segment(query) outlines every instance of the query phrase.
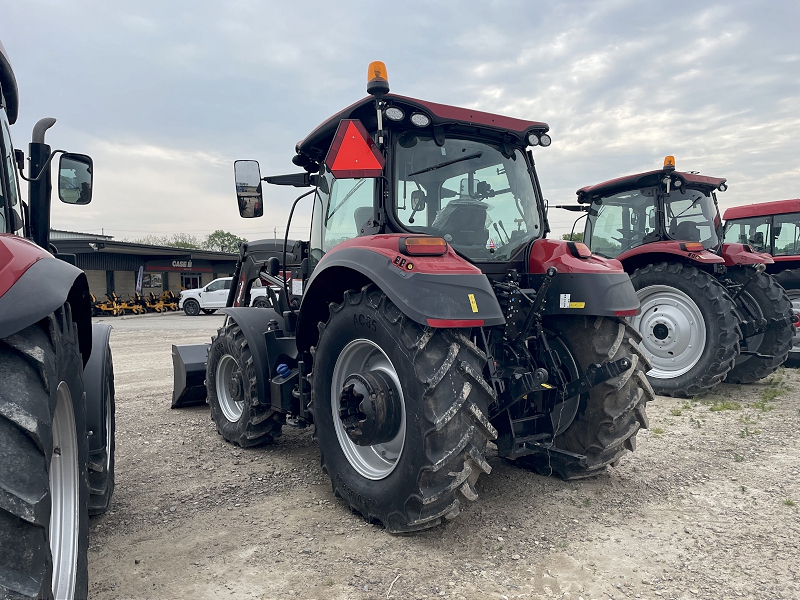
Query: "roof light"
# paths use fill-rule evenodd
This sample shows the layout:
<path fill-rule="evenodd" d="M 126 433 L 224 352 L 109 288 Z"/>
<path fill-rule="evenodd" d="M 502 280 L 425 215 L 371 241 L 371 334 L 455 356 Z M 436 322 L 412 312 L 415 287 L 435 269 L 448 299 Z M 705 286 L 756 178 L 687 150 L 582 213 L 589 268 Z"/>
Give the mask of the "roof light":
<path fill-rule="evenodd" d="M 681 243 L 680 246 L 681 249 L 688 252 L 700 252 L 704 250 L 703 244 L 698 242 L 687 242 L 685 243 Z"/>
<path fill-rule="evenodd" d="M 570 240 L 567 244 L 572 255 L 579 258 L 590 258 L 592 255 L 590 248 L 585 244 L 581 242 L 571 242 Z"/>
<path fill-rule="evenodd" d="M 426 127 L 431 124 L 431 119 L 426 114 L 422 113 L 415 113 L 411 115 L 410 120 L 415 126 L 420 127 Z"/>
<path fill-rule="evenodd" d="M 528 134 L 527 138 L 529 146 L 535 146 L 539 145 L 540 142 L 538 136 L 533 132 Z"/>
<path fill-rule="evenodd" d="M 372 95 L 381 96 L 389 92 L 388 73 L 386 66 L 382 61 L 374 61 L 369 64 L 368 71 L 367 93 Z"/>
<path fill-rule="evenodd" d="M 539 140 L 542 147 L 548 147 L 551 143 L 551 137 L 547 134 L 543 134 L 539 136 Z"/>
<path fill-rule="evenodd" d="M 389 119 L 393 121 L 400 121 L 404 118 L 405 114 L 400 108 L 396 107 L 388 107 L 385 111 L 385 116 Z"/>
<path fill-rule="evenodd" d="M 431 256 L 442 255 L 446 253 L 448 246 L 446 240 L 440 237 L 424 236 L 426 237 L 408 237 L 399 239 L 399 251 L 407 255 L 424 256 Z"/>
<path fill-rule="evenodd" d="M 675 170 L 675 160 L 674 156 L 670 155 L 669 155 L 665 157 L 664 162 L 663 169 L 666 170 Z"/>
<path fill-rule="evenodd" d="M 718 186 L 718 190 L 721 192 L 725 192 L 728 188 L 727 184 L 724 182 L 723 182 Z"/>

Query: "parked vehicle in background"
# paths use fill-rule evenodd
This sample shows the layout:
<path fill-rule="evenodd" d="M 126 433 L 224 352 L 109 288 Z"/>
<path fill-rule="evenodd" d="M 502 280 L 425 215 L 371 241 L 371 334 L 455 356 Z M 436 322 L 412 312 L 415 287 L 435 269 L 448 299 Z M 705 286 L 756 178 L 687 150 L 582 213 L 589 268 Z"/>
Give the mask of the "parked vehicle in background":
<path fill-rule="evenodd" d="M 51 161 L 57 153 L 63 153 L 59 158 L 58 194 L 62 202 L 79 205 L 89 204 L 92 196 L 93 165 L 90 156 L 52 151 L 44 135 L 56 119 L 42 119 L 35 125 L 29 149 L 29 173 L 24 177 L 24 152 L 12 147 L 9 127 L 17 119 L 19 99 L 16 80 L 4 48 L 0 43 L 0 598 L 29 598 L 86 599 L 88 592 L 88 515 L 106 512 L 114 489 L 114 377 L 109 341 L 110 326 L 91 322 L 92 305 L 86 275 L 75 266 L 75 256 L 60 254 L 50 242 Z M 20 198 L 18 175 L 28 181 L 28 202 Z"/>
<path fill-rule="evenodd" d="M 728 208 L 724 213 L 726 242 L 748 244 L 757 252 L 769 254 L 774 261 L 767 265 L 767 270 L 784 288 L 792 304 L 794 313 L 800 315 L 800 199 L 789 199 Z M 796 323 L 792 346 L 787 362 L 789 366 L 800 367 L 800 333 Z"/>
<path fill-rule="evenodd" d="M 231 287 L 232 277 L 222 277 L 214 280 L 202 288 L 185 290 L 181 290 L 178 306 L 189 316 L 198 316 L 201 311 L 205 314 L 214 314 L 218 309 L 226 307 L 229 291 Z M 251 290 L 249 307 L 265 308 L 271 306 L 267 290 L 260 282 L 256 281 Z"/>
<path fill-rule="evenodd" d="M 667 156 L 662 169 L 622 177 L 578 190 L 578 205 L 561 208 L 588 212 L 583 239 L 595 254 L 619 260 L 630 276 L 642 307 L 640 313 L 630 319 L 642 336 L 642 347 L 653 367 L 647 375 L 657 394 L 688 397 L 711 389 L 723 380 L 735 383 L 752 383 L 774 372 L 786 359 L 794 332 L 790 302 L 783 289 L 765 270 L 774 261 L 743 243 L 723 243 L 723 229 L 717 205 L 716 193 L 727 189 L 726 179 L 676 171 L 673 156 Z"/>

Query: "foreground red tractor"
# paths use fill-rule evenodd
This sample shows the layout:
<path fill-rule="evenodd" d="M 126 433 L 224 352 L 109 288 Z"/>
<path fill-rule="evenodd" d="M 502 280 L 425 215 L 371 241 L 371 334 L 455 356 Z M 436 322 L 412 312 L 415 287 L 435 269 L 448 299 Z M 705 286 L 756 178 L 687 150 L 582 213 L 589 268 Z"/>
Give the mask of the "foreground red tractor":
<path fill-rule="evenodd" d="M 675 170 L 674 157 L 668 156 L 662 169 L 623 177 L 577 190 L 579 206 L 561 207 L 588 212 L 583 238 L 595 254 L 619 260 L 632 279 L 642 310 L 630 320 L 642 336 L 642 347 L 653 366 L 647 376 L 658 394 L 684 397 L 707 391 L 724 380 L 735 383 L 751 383 L 771 374 L 784 362 L 789 351 L 793 332 L 791 305 L 782 287 L 764 270 L 773 260 L 742 243 L 723 243 L 722 228 L 715 192 L 727 189 L 726 180 Z"/>
<path fill-rule="evenodd" d="M 750 245 L 755 251 L 771 255 L 773 262 L 767 264 L 767 272 L 772 274 L 785 290 L 792 304 L 794 313 L 800 315 L 800 198 L 728 208 L 724 213 L 726 242 Z M 786 363 L 795 367 L 800 366 L 800 333 L 795 326 L 792 348 Z"/>
<path fill-rule="evenodd" d="M 75 256 L 61 255 L 49 242 L 50 206 L 50 163 L 55 154 L 44 141 L 45 131 L 55 123 L 55 119 L 44 119 L 35 125 L 29 151 L 29 177 L 23 177 L 24 154 L 12 148 L 9 127 L 16 120 L 18 109 L 17 83 L 4 49 L 0 43 L 0 598 L 87 598 L 88 516 L 106 511 L 114 488 L 114 391 L 113 368 L 108 343 L 110 327 L 90 322 L 92 308 L 86 275 L 74 266 Z M 92 162 L 88 156 L 63 153 L 59 160 L 59 199 L 70 204 L 86 204 L 91 200 Z M 28 203 L 20 198 L 17 172 L 30 183 Z"/>
<path fill-rule="evenodd" d="M 253 276 L 242 266 L 224 325 L 210 346 L 174 348 L 176 375 L 175 399 L 190 394 L 186 386 L 205 379 L 207 397 L 218 431 L 231 442 L 248 447 L 275 439 L 284 424 L 314 425 L 323 465 L 337 494 L 352 509 L 396 532 L 424 529 L 456 516 L 465 501 L 477 499 L 476 479 L 491 470 L 485 456 L 488 442 L 495 441 L 500 455 L 538 472 L 576 479 L 599 473 L 635 447 L 635 435 L 647 422 L 644 405 L 654 396 L 644 374 L 649 367 L 638 347 L 639 335 L 623 319 L 638 312 L 638 303 L 629 278 L 618 263 L 592 255 L 584 245 L 544 239 L 548 229 L 531 146 L 549 146 L 548 125 L 390 94 L 383 64 L 370 64 L 369 95 L 328 119 L 297 144 L 294 161 L 305 173 L 261 178 L 258 162 L 237 160 L 235 168 L 241 215 L 261 216 L 261 182 L 312 188 L 304 196 L 314 203 L 310 240 L 294 245 L 292 260 L 268 260 L 266 274 L 281 287 L 276 310 L 241 307 Z M 291 270 L 291 286 L 279 273 L 290 261 L 300 264 Z"/>

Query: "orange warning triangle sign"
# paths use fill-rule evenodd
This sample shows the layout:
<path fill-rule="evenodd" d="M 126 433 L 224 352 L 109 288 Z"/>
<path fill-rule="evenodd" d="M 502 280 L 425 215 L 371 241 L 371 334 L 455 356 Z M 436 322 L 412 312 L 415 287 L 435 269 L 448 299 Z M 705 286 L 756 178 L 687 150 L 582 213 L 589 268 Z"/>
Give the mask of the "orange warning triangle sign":
<path fill-rule="evenodd" d="M 325 161 L 327 167 L 337 179 L 350 178 L 375 177 L 382 175 L 385 159 L 359 120 L 344 119 L 340 122 Z"/>

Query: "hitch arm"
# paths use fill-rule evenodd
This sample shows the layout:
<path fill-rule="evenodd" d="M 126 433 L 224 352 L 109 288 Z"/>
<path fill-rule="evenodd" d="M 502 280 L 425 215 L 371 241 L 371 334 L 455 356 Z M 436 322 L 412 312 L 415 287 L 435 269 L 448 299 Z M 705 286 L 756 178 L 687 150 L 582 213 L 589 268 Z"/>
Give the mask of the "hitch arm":
<path fill-rule="evenodd" d="M 623 373 L 632 367 L 632 362 L 630 358 L 625 357 L 616 361 L 603 364 L 590 364 L 582 377 L 571 382 L 564 388 L 564 398 L 570 398 L 582 394 L 588 391 L 592 388 L 606 381 Z"/>

